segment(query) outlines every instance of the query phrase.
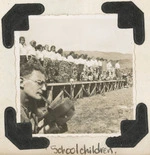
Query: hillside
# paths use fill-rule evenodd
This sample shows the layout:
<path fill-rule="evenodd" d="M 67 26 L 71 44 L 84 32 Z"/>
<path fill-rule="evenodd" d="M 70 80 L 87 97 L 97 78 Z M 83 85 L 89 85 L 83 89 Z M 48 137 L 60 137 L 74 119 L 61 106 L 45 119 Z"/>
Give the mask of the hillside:
<path fill-rule="evenodd" d="M 125 54 L 117 52 L 107 52 L 91 51 L 92 52 L 88 51 L 75 51 L 75 53 L 80 54 L 88 54 L 89 57 L 96 57 L 94 58 L 98 57 L 103 58 L 109 60 L 120 60 L 121 69 L 122 68 L 132 68 L 132 54 Z M 69 54 L 69 52 L 67 51 L 63 52 L 66 54 Z"/>

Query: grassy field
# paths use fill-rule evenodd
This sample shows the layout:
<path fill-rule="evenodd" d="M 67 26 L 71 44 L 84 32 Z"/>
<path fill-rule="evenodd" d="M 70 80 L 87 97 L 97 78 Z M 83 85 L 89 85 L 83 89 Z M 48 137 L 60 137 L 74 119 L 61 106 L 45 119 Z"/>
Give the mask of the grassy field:
<path fill-rule="evenodd" d="M 125 88 L 123 89 L 114 91 L 106 93 L 105 96 L 99 95 L 94 96 L 90 97 L 86 97 L 81 99 L 78 99 L 75 103 L 75 114 L 69 122 L 68 120 L 68 132 L 66 133 L 116 133 L 120 131 L 120 122 L 127 119 L 131 120 L 133 119 L 133 115 L 132 88 Z"/>

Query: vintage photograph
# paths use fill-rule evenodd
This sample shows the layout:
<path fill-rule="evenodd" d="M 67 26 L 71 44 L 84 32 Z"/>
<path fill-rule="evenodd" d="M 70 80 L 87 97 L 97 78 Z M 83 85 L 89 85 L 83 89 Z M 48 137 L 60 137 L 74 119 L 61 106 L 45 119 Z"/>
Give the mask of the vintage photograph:
<path fill-rule="evenodd" d="M 21 122 L 31 122 L 32 126 L 32 132 L 35 134 L 91 134 L 96 133 L 101 134 L 120 133 L 120 124 L 122 120 L 130 120 L 134 118 L 133 108 L 134 110 L 133 95 L 133 59 L 134 43 L 132 30 L 119 29 L 117 26 L 117 15 L 111 15 L 106 16 L 102 15 L 81 15 L 79 16 L 49 16 L 41 17 L 31 16 L 29 19 L 30 26 L 29 31 L 20 31 L 17 42 L 20 59 L 19 63 L 20 73 L 20 118 Z"/>

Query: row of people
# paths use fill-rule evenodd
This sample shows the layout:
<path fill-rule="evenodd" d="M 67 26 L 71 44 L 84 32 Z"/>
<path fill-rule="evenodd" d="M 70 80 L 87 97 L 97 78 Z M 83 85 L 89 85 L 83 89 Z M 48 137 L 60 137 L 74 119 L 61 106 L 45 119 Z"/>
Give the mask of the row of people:
<path fill-rule="evenodd" d="M 30 59 L 32 56 L 36 56 L 42 63 L 44 59 L 45 58 L 49 58 L 52 60 L 56 60 L 63 61 L 72 62 L 76 64 L 82 64 L 86 67 L 99 67 L 102 71 L 106 72 L 105 71 L 111 72 L 114 69 L 120 69 L 120 66 L 119 61 L 116 61 L 114 65 L 114 62 L 113 65 L 111 60 L 109 60 L 105 59 L 97 57 L 98 58 L 89 58 L 87 54 L 83 54 L 79 55 L 72 51 L 67 56 L 63 54 L 63 49 L 58 49 L 60 50 L 56 51 L 56 47 L 55 46 L 51 46 L 50 50 L 48 45 L 43 46 L 40 44 L 36 45 L 36 41 L 31 41 L 29 45 L 27 46 L 25 42 L 25 38 L 24 37 L 20 37 L 20 41 L 19 39 L 20 45 L 20 52 L 21 62 L 23 62 Z"/>

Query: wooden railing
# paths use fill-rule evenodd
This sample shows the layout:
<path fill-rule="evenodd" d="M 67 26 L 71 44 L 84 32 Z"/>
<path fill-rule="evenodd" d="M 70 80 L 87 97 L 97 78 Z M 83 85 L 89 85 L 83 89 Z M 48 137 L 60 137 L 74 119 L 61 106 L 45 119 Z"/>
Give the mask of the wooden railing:
<path fill-rule="evenodd" d="M 63 83 L 51 83 L 47 84 L 48 100 L 51 102 L 57 102 L 57 101 L 66 97 L 68 97 L 71 99 L 75 99 L 85 97 L 87 97 L 98 94 L 104 94 L 107 92 L 119 89 L 124 88 L 126 84 L 126 81 L 124 80 L 112 80 L 108 81 L 93 81 L 81 82 Z"/>

